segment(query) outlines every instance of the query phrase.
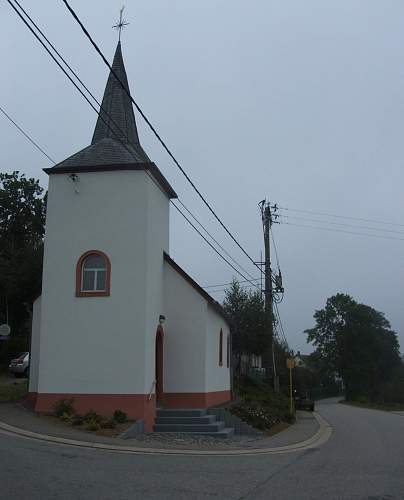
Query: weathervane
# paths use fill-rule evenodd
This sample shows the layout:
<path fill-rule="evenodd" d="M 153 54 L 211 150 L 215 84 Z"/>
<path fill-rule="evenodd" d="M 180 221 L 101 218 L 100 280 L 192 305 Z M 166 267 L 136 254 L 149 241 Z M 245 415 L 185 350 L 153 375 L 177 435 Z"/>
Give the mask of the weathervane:
<path fill-rule="evenodd" d="M 125 22 L 125 20 L 122 16 L 124 9 L 124 4 L 120 10 L 120 15 L 119 20 L 116 25 L 113 26 L 113 28 L 118 30 L 119 32 L 119 42 L 121 38 L 121 32 L 124 27 L 131 23 Z"/>

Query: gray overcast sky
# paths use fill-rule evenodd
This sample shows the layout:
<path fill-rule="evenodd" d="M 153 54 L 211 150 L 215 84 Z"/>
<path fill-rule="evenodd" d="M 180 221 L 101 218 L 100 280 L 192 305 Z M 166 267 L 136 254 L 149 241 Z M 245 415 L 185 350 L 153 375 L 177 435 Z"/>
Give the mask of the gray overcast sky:
<path fill-rule="evenodd" d="M 123 53 L 132 93 L 206 197 L 253 257 L 259 259 L 263 239 L 257 204 L 264 196 L 284 207 L 313 210 L 404 224 L 403 218 L 404 42 L 404 2 L 400 0 L 255 0 L 248 2 L 236 0 L 141 0 L 126 2 L 125 18 L 130 22 L 122 37 Z M 327 297 L 339 291 L 347 294 L 384 312 L 399 335 L 402 352 L 404 344 L 403 294 L 404 290 L 403 254 L 404 240 L 368 237 L 279 224 L 274 230 L 286 291 L 280 310 L 290 345 L 309 353 L 303 330 L 313 325 L 313 311 L 323 306 Z M 0 3 L 2 67 L 0 105 L 58 162 L 89 144 L 97 117 L 34 39 L 5 1 Z M 20 1 L 93 91 L 101 99 L 108 72 L 60 0 Z M 202 285 L 229 282 L 234 274 L 172 210 L 171 255 Z M 217 238 L 254 274 L 258 274 L 217 225 L 137 115 L 142 144 L 189 208 L 193 209 Z M 48 179 L 41 169 L 50 165 L 0 114 L 1 170 L 19 170 L 38 178 L 45 187 Z M 110 28 L 118 18 L 121 2 L 114 0 L 85 1 L 70 1 L 108 58 L 113 56 L 118 35 Z M 404 239 L 404 226 L 377 225 L 394 233 L 334 226 L 339 229 Z M 375 226 L 369 223 L 328 219 L 337 222 Z M 315 216 L 296 212 L 285 213 L 311 219 Z M 309 221 L 294 219 L 296 223 L 311 225 Z"/>

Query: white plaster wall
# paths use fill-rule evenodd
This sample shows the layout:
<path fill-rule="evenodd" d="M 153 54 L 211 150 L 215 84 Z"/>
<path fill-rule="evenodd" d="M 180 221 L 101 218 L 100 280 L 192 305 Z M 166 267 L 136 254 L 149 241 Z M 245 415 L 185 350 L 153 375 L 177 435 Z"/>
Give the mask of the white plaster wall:
<path fill-rule="evenodd" d="M 207 313 L 207 304 L 205 299 L 181 276 L 166 262 L 164 262 L 164 274 L 165 278 L 164 291 L 164 300 L 166 320 L 164 327 L 164 392 L 174 393 L 179 392 L 205 392 L 205 344 Z"/>
<path fill-rule="evenodd" d="M 149 331 L 152 323 L 158 323 L 159 299 L 151 300 L 157 286 L 162 287 L 162 272 L 152 276 L 145 262 L 159 258 L 153 265 L 162 267 L 162 247 L 168 247 L 168 226 L 168 215 L 163 213 L 169 202 L 159 189 L 151 187 L 152 180 L 141 170 L 112 172 L 80 173 L 77 195 L 67 174 L 50 175 L 45 244 L 40 345 L 39 392 L 125 394 L 149 393 L 150 388 L 151 364 L 154 372 L 154 348 L 152 361 L 145 359 L 150 353 Z M 75 273 L 77 260 L 85 252 L 92 249 L 104 251 L 111 260 L 111 297 L 75 297 Z M 151 228 L 152 222 L 157 216 L 160 228 L 158 241 L 154 241 L 154 232 Z"/>
<path fill-rule="evenodd" d="M 38 392 L 38 376 L 39 368 L 40 346 L 40 336 L 41 314 L 41 297 L 38 297 L 33 304 L 33 311 L 31 333 L 30 363 L 29 390 L 29 392 Z"/>
<path fill-rule="evenodd" d="M 212 306 L 208 305 L 207 312 L 206 341 L 206 346 L 205 381 L 207 392 L 224 391 L 230 389 L 230 370 L 227 366 L 227 337 L 230 333 L 228 325 L 224 319 Z M 221 328 L 223 333 L 223 356 L 222 358 L 223 362 L 222 366 L 219 366 L 219 358 L 220 332 Z"/>
<path fill-rule="evenodd" d="M 164 265 L 163 252 L 169 252 L 169 199 L 163 194 L 158 186 L 148 177 L 147 220 L 147 233 L 146 237 L 147 247 L 147 258 L 145 263 L 146 277 L 146 286 L 145 290 L 146 298 L 146 333 L 145 356 L 145 373 L 146 393 L 150 392 L 155 378 L 155 346 L 156 334 L 160 314 L 164 314 L 163 307 L 164 269 Z"/>

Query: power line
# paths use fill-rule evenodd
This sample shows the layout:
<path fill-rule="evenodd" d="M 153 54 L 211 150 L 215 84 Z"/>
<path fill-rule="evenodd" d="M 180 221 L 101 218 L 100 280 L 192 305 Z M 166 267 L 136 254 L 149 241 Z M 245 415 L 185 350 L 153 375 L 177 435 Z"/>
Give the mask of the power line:
<path fill-rule="evenodd" d="M 309 228 L 332 232 L 336 232 L 356 235 L 359 236 L 364 236 L 377 238 L 382 239 L 396 240 L 400 241 L 404 241 L 404 238 L 398 238 L 386 236 L 369 234 L 370 233 L 360 233 L 332 228 L 325 228 L 317 226 L 309 225 L 298 224 L 289 222 L 283 222 L 280 224 L 285 225 L 289 225 L 298 227 Z"/>
<path fill-rule="evenodd" d="M 200 222 L 195 216 L 183 203 L 183 202 L 178 199 L 178 201 L 182 206 L 188 213 L 197 223 L 205 232 L 219 247 L 230 259 L 252 279 L 254 280 L 255 278 L 236 260 L 230 255 L 227 251 L 212 235 Z"/>
<path fill-rule="evenodd" d="M 12 3 L 10 0 L 7 0 L 8 2 L 20 18 L 62 71 L 67 77 L 77 90 L 101 119 L 129 154 L 133 155 L 132 151 L 127 146 L 105 120 L 95 107 L 58 61 L 37 34 Z M 17 0 L 13 0 L 31 23 L 61 60 L 95 102 L 100 108 L 103 113 L 108 115 L 109 118 L 113 125 L 118 128 L 118 131 L 122 133 L 122 131 L 118 125 L 106 111 L 101 104 L 72 68 L 69 64 L 40 28 L 21 5 Z"/>
<path fill-rule="evenodd" d="M 206 288 L 223 287 L 227 286 L 232 284 L 234 282 L 230 282 L 226 283 L 211 285 L 207 285 L 202 288 Z M 237 280 L 238 285 L 239 284 L 241 283 L 245 283 L 248 281 L 246 280 L 240 280 L 242 281 Z M 253 281 L 260 281 L 261 278 L 253 278 Z M 250 282 L 249 279 L 248 282 Z"/>
<path fill-rule="evenodd" d="M 223 289 L 210 290 L 206 290 L 208 294 L 218 293 L 222 293 L 227 291 L 228 290 L 227 288 L 223 288 Z M 254 292 L 257 293 L 257 291 L 253 285 L 243 285 L 242 288 L 247 289 L 253 289 Z"/>
<path fill-rule="evenodd" d="M 104 119 L 87 97 L 74 81 L 55 57 L 50 51 L 17 9 L 10 0 L 7 1 L 20 18 L 58 66 L 63 72 L 78 91 L 111 131 L 118 137 L 119 142 L 126 146 L 119 138 L 110 126 Z M 70 66 L 36 24 L 16 0 L 16 3 L 32 23 L 65 64 L 75 76 L 94 100 L 99 104 L 97 100 L 75 72 L 74 72 Z M 198 233 L 215 251 L 227 263 L 241 276 L 246 279 L 244 275 L 224 258 L 214 247 L 196 228 L 182 212 L 178 208 L 174 203 L 170 200 L 173 205 Z M 204 227 L 196 218 L 192 213 L 193 217 L 204 230 L 208 234 L 214 239 Z M 146 172 L 156 184 L 155 180 L 146 169 Z M 189 213 L 191 213 L 182 202 L 180 202 Z M 110 115 L 104 111 L 101 106 L 101 110 L 109 116 Z M 256 286 L 252 281 L 247 279 L 251 283 Z M 132 153 L 127 147 L 128 152 Z"/>
<path fill-rule="evenodd" d="M 286 345 L 288 350 L 290 350 L 289 346 L 283 326 L 279 311 L 278 306 L 275 302 L 275 311 L 278 321 L 280 332 L 284 341 Z"/>
<path fill-rule="evenodd" d="M 284 210 L 298 212 L 307 213 L 315 215 L 319 215 L 328 217 L 332 217 L 345 219 L 356 220 L 364 222 L 371 222 L 379 224 L 383 224 L 397 226 L 404 227 L 404 224 L 390 222 L 388 221 L 384 221 L 373 219 L 362 218 L 349 216 L 345 216 L 340 214 L 335 214 L 327 213 L 319 211 L 308 210 L 298 209 L 286 207 L 278 207 L 279 209 Z"/>
<path fill-rule="evenodd" d="M 48 160 L 54 164 L 56 163 L 27 133 L 10 117 L 2 107 L 0 107 L 0 110 L 13 125 L 31 142 Z"/>
<path fill-rule="evenodd" d="M 274 237 L 272 228 L 270 228 L 270 232 L 274 248 L 275 252 L 276 260 L 278 269 L 279 271 L 280 267 L 278 255 L 277 248 Z"/>
<path fill-rule="evenodd" d="M 75 12 L 66 0 L 62 0 L 66 7 L 91 43 L 96 51 L 107 66 L 133 103 L 139 113 L 162 146 L 189 183 L 215 218 L 226 232 L 250 261 L 262 272 L 261 268 L 256 263 L 237 240 L 216 213 L 212 207 L 199 190 L 180 164 L 166 144 L 145 114 L 126 88 L 113 69 L 96 43 Z"/>
<path fill-rule="evenodd" d="M 62 55 L 47 37 L 41 29 L 30 16 L 26 10 L 22 7 L 18 0 L 14 0 L 14 1 L 36 29 L 46 41 L 53 50 L 59 57 L 61 60 L 75 77 L 78 81 L 99 106 L 101 107 L 100 103 L 79 76 L 72 68 Z M 115 123 L 114 124 L 115 126 L 119 126 Z"/>
<path fill-rule="evenodd" d="M 46 51 L 54 61 L 67 77 L 75 87 L 82 96 L 88 103 L 98 115 L 98 112 L 94 105 L 91 102 L 84 93 L 59 62 L 44 43 L 17 9 L 10 0 L 7 0 L 10 5 L 24 23 L 31 32 L 44 48 Z"/>
<path fill-rule="evenodd" d="M 290 219 L 295 219 L 318 223 L 323 224 L 328 224 L 353 228 L 371 230 L 373 231 L 386 232 L 404 235 L 404 231 L 395 230 L 391 229 L 387 229 L 361 225 L 344 223 L 342 222 L 337 222 L 314 219 L 304 217 L 285 215 L 280 215 L 280 217 Z"/>
<path fill-rule="evenodd" d="M 251 283 L 254 287 L 258 286 L 250 280 L 249 280 L 224 257 L 205 237 L 179 208 L 176 204 L 172 202 L 172 204 L 176 209 L 187 221 L 194 229 L 204 240 L 220 257 L 223 260 L 239 274 L 247 281 Z"/>
<path fill-rule="evenodd" d="M 8 2 L 20 18 L 54 61 L 90 106 L 96 113 L 111 132 L 113 133 L 117 140 L 128 153 L 133 156 L 133 153 L 110 126 L 87 97 L 70 76 L 59 62 L 49 50 L 37 34 L 12 3 L 10 0 L 7 0 Z M 21 7 L 19 3 L 15 0 L 17 4 L 34 26 L 64 63 L 70 71 L 77 79 L 88 93 L 100 107 L 103 112 L 118 129 L 122 133 L 120 128 L 95 97 L 59 52 L 25 10 Z M 146 173 L 159 189 L 161 189 L 161 187 L 150 173 L 145 169 Z"/>

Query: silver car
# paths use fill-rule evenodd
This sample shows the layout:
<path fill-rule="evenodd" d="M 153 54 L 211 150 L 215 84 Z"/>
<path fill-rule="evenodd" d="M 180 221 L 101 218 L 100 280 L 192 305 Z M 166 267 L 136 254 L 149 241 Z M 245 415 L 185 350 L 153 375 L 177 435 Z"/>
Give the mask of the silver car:
<path fill-rule="evenodd" d="M 10 373 L 14 373 L 15 377 L 23 376 L 28 377 L 29 369 L 29 352 L 23 352 L 18 355 L 18 357 L 12 360 L 11 361 L 9 365 L 9 371 Z"/>

